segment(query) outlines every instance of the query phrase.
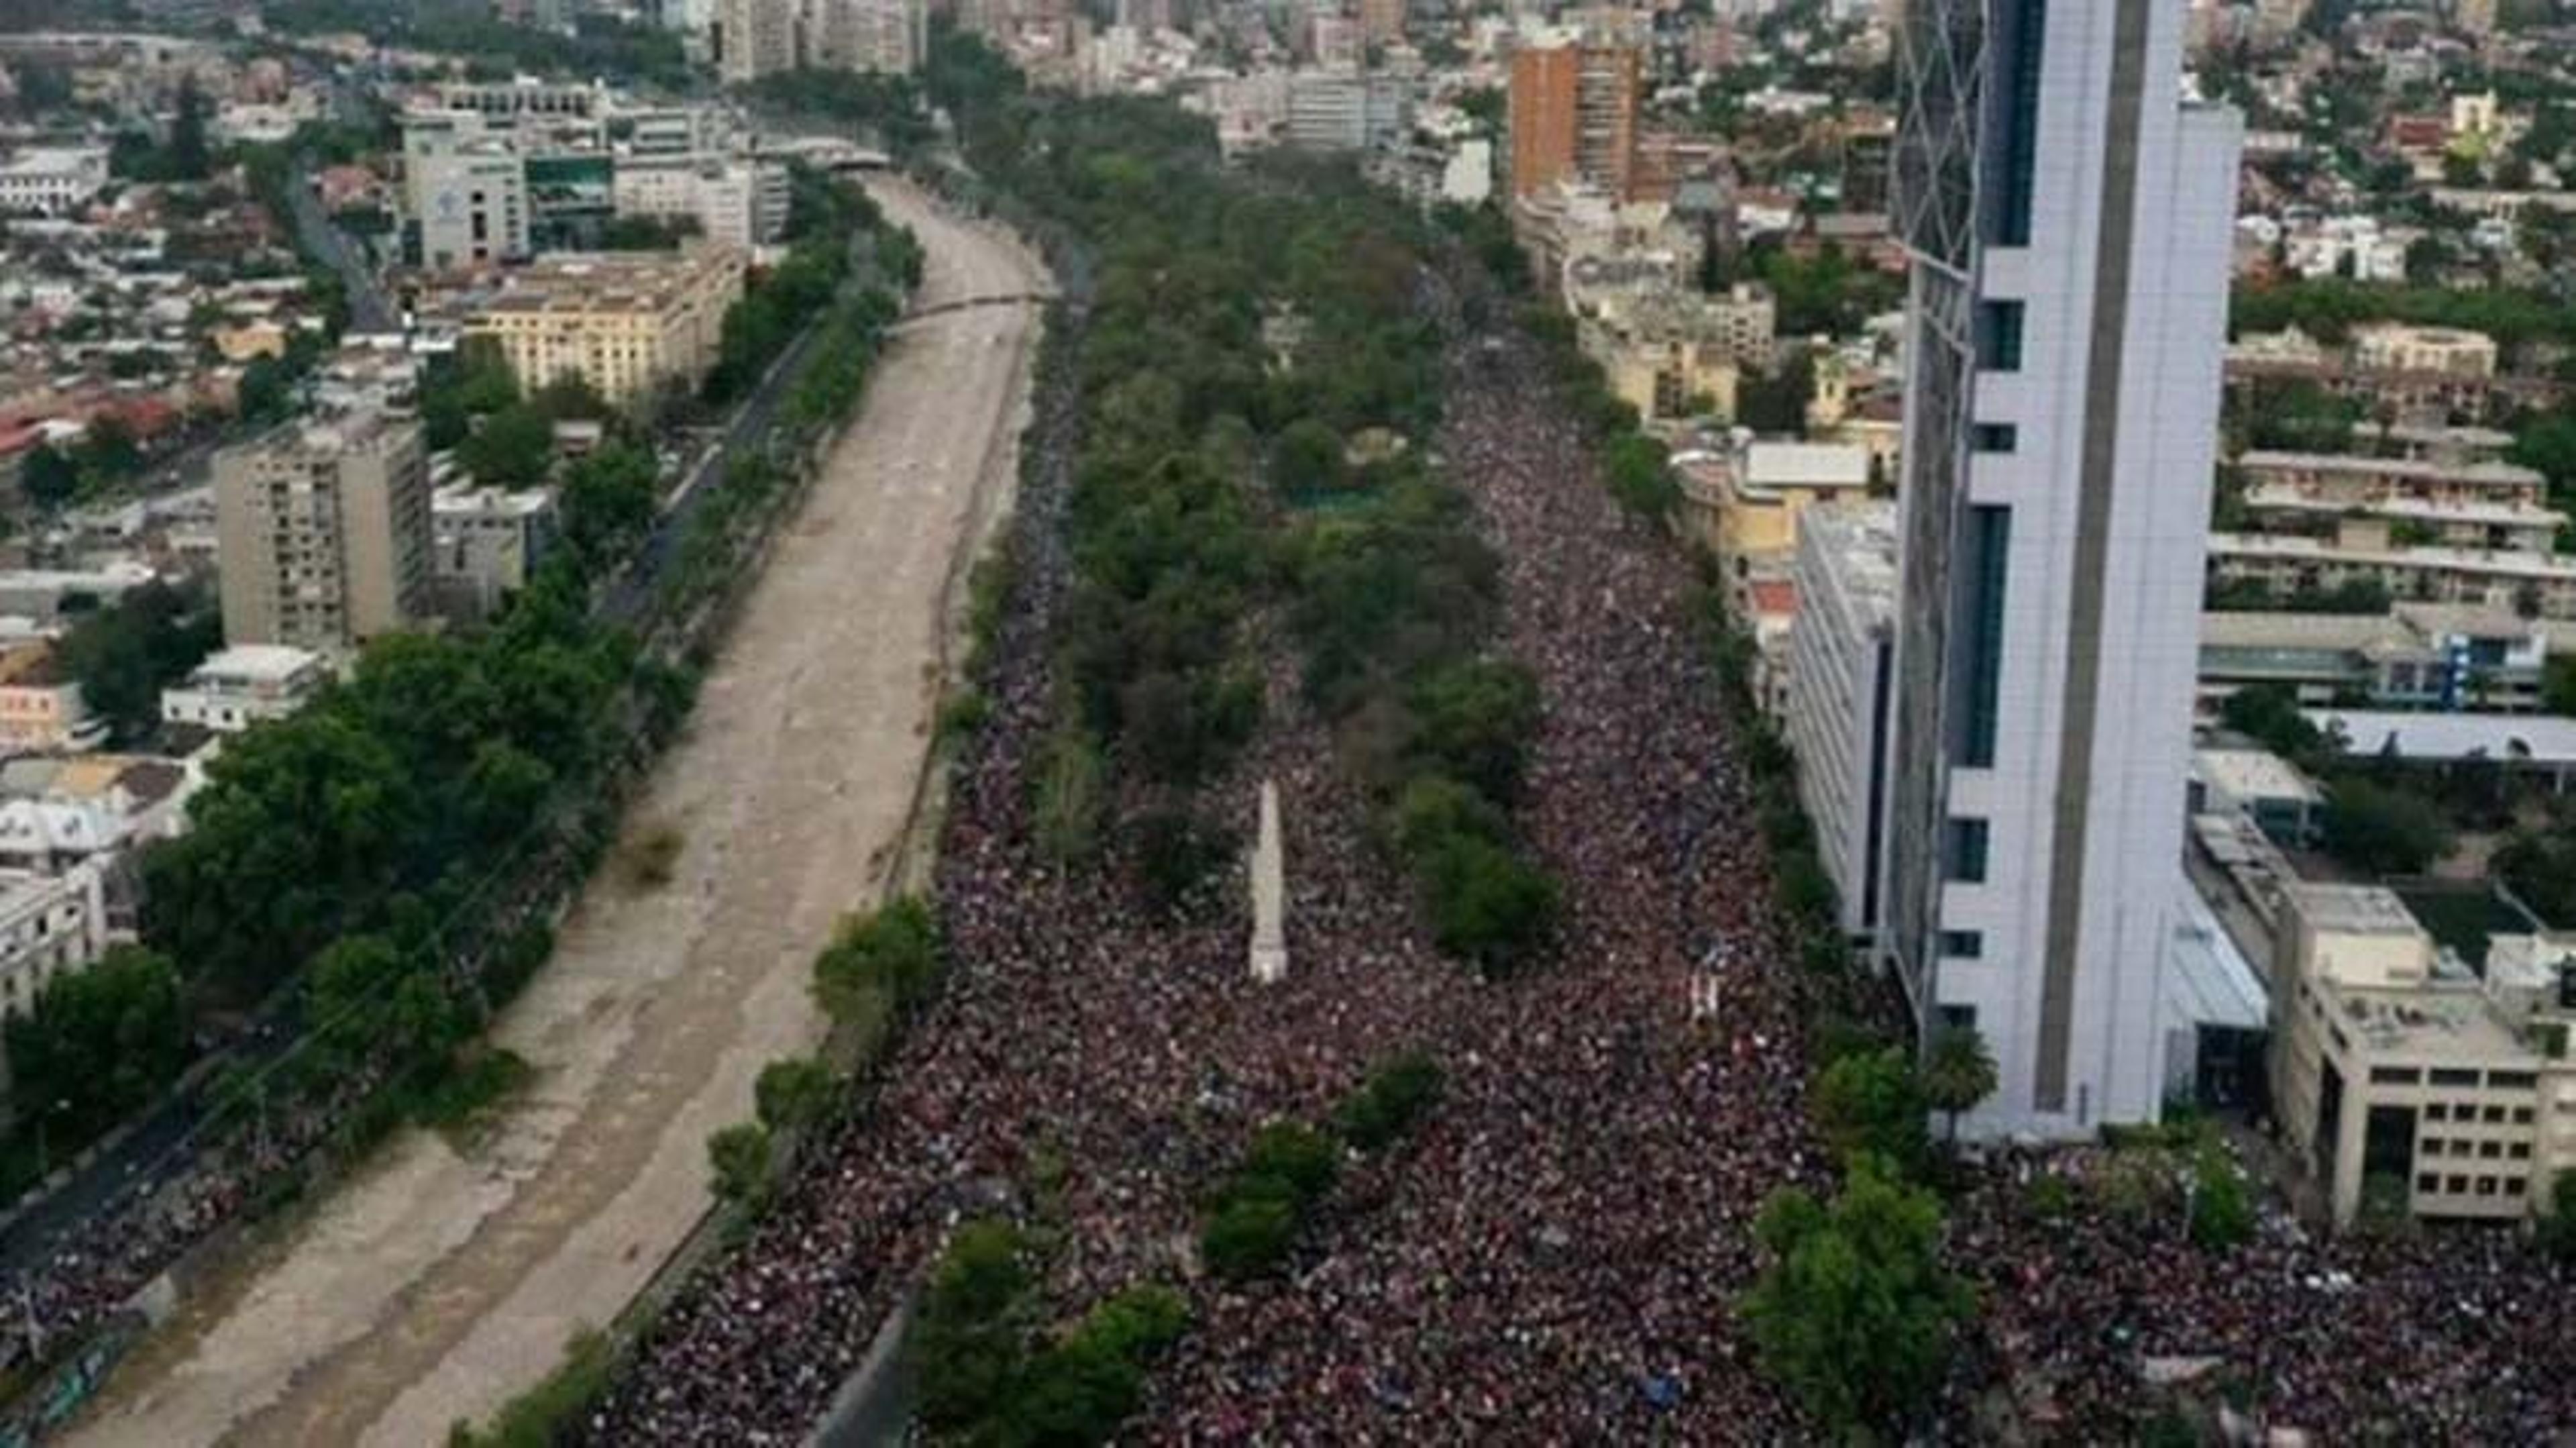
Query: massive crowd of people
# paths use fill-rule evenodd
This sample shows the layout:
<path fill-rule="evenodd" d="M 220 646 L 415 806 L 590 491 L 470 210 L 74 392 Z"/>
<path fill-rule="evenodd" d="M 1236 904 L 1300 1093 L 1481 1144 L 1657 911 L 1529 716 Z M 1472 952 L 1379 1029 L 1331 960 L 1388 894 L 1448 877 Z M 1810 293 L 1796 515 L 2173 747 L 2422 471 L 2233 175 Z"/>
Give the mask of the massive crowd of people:
<path fill-rule="evenodd" d="M 1186 1279 L 1197 1204 L 1264 1120 L 1320 1114 L 1374 1062 L 1419 1046 L 1445 1065 L 1443 1098 L 1407 1146 L 1352 1173 L 1287 1275 L 1234 1289 L 1192 1280 L 1196 1322 L 1152 1384 L 1139 1436 L 1168 1441 L 1575 1440 L 1796 1441 L 1805 1427 L 1756 1365 L 1731 1305 L 1757 1269 L 1749 1222 L 1771 1190 L 1829 1176 L 1804 1124 L 1801 1032 L 1746 781 L 1691 628 L 1687 564 L 1598 488 L 1584 438 L 1552 408 L 1534 349 L 1506 339 L 1456 348 L 1440 452 L 1446 474 L 1471 493 L 1505 566 L 1507 623 L 1495 646 L 1533 669 L 1548 701 L 1519 820 L 1534 853 L 1567 887 L 1560 943 L 1545 965 L 1491 984 L 1432 953 L 1321 727 L 1300 711 L 1280 663 L 1263 735 L 1215 794 L 1249 827 L 1260 780 L 1279 783 L 1288 844 L 1290 975 L 1275 987 L 1250 981 L 1240 909 L 1162 920 L 1106 885 L 1102 867 L 1051 868 L 1030 847 L 1031 769 L 1047 727 L 1044 626 L 1067 581 L 1052 529 L 1063 478 L 1042 468 L 1023 504 L 1019 549 L 1028 583 L 999 655 L 998 708 L 959 770 L 937 901 L 952 953 L 948 991 L 740 1255 L 678 1302 L 587 1428 L 593 1442 L 752 1441 L 798 1434 L 821 1412 L 960 1219 L 990 1210 L 1042 1212 L 1052 1224 L 1047 1291 L 1067 1310 L 1140 1278 Z M 2275 1216 L 2238 1259 L 2214 1263 L 2171 1226 L 2033 1214 L 2012 1163 L 1973 1180 L 1950 1249 L 1979 1285 L 1985 1311 L 1940 1416 L 1965 1435 L 2005 1390 L 2023 1412 L 2094 1438 L 2129 1435 L 2149 1357 L 2221 1356 L 2260 1415 L 2314 1427 L 2377 1421 L 2439 1436 L 2527 1438 L 2568 1418 L 2563 1284 L 2495 1238 L 2383 1248 L 2312 1241 Z"/>
<path fill-rule="evenodd" d="M 2051 1210 L 2030 1184 L 2045 1172 L 2081 1183 L 2116 1165 L 2106 1153 L 2088 1152 L 2001 1161 L 1982 1174 L 1952 1216 L 1950 1255 L 1980 1282 L 1983 1350 L 1961 1366 L 1950 1410 L 1965 1419 L 1976 1395 L 2004 1382 L 2024 1415 L 2083 1442 L 2118 1437 L 2135 1419 L 2150 1362 L 2198 1383 L 2203 1398 L 2237 1403 L 2259 1421 L 2325 1433 L 2331 1441 L 2554 1443 L 2576 1430 L 2576 1317 L 2570 1275 L 2501 1228 L 2426 1227 L 2406 1236 L 2316 1235 L 2286 1213 L 2266 1209 L 2253 1242 L 2216 1257 L 2188 1241 L 2181 1204 L 2150 1212 L 2102 1210 L 2102 1193 L 2076 1190 L 2086 1210 Z"/>
<path fill-rule="evenodd" d="M 1249 831 L 1261 781 L 1278 783 L 1287 835 L 1289 978 L 1269 987 L 1250 980 L 1239 906 L 1160 915 L 1114 885 L 1118 861 L 1055 867 L 1032 846 L 1033 775 L 1051 726 L 1046 631 L 1070 584 L 1060 527 L 1075 407 L 1062 388 L 1044 391 L 1014 538 L 1021 584 L 995 651 L 991 714 L 955 768 L 936 899 L 952 965 L 941 995 L 872 1078 L 863 1106 L 816 1147 L 744 1245 L 677 1300 L 579 1432 L 593 1443 L 794 1441 L 822 1412 L 959 1220 L 990 1211 L 1042 1213 L 1053 1225 L 1046 1292 L 1067 1310 L 1143 1278 L 1188 1282 L 1197 1318 L 1152 1384 L 1140 1436 L 1163 1440 L 1644 1439 L 1781 1442 L 1807 1436 L 1789 1402 L 1759 1371 L 1730 1305 L 1758 1268 L 1749 1223 L 1770 1190 L 1830 1176 L 1804 1125 L 1802 1034 L 1747 783 L 1693 631 L 1687 563 L 1598 487 L 1586 438 L 1553 407 L 1535 346 L 1455 318 L 1441 467 L 1472 496 L 1504 566 L 1505 623 L 1493 646 L 1531 668 L 1547 701 L 1517 821 L 1533 854 L 1566 888 L 1558 945 L 1543 964 L 1490 984 L 1434 953 L 1324 729 L 1297 703 L 1287 643 L 1272 639 L 1272 703 L 1261 736 L 1207 797 Z M 2569 1424 L 2576 1357 L 2565 1276 L 2494 1236 L 2393 1243 L 2319 1241 L 2268 1215 L 2256 1243 L 2221 1263 L 2197 1252 L 2173 1223 L 2037 1210 L 2028 1174 L 2085 1169 L 2084 1157 L 1987 1169 L 1959 1201 L 1950 1254 L 1981 1286 L 1982 1318 L 1942 1414 L 1966 1426 L 2006 1387 L 2024 1413 L 2086 1441 L 2128 1434 L 2147 1358 L 2218 1359 L 2260 1415 L 2316 1428 L 2367 1423 L 2425 1440 L 2537 1441 Z M 1407 1144 L 1347 1177 L 1286 1275 L 1229 1289 L 1189 1272 L 1202 1196 L 1265 1121 L 1323 1115 L 1371 1066 L 1418 1047 L 1444 1066 L 1443 1097 Z M 326 1117 L 296 1115 L 178 1180 L 135 1191 L 10 1296 L 58 1332 L 112 1310 Z"/>
<path fill-rule="evenodd" d="M 1031 765 L 1049 724 L 1042 632 L 1066 579 L 1049 524 L 1061 479 L 1039 473 L 1019 511 L 1023 593 L 997 654 L 996 709 L 957 772 L 937 897 L 952 960 L 947 991 L 884 1070 L 870 1102 L 800 1175 L 732 1264 L 674 1306 L 590 1428 L 594 1442 L 695 1441 L 797 1432 L 820 1411 L 957 1219 L 1028 1190 L 1060 1227 L 1049 1290 L 1075 1304 L 1133 1280 L 1182 1273 L 1200 1196 L 1265 1120 L 1321 1114 L 1372 1065 L 1416 1046 L 1443 1062 L 1448 1088 L 1413 1147 L 1348 1185 L 1301 1272 L 1238 1293 L 1199 1290 L 1200 1322 L 1153 1394 L 1156 1431 L 1184 1438 L 1273 1430 L 1366 1436 L 1491 1421 L 1554 1434 L 1667 1420 L 1683 1430 L 1787 1423 L 1723 1306 L 1754 1269 L 1744 1224 L 1770 1186 L 1821 1172 L 1801 1128 L 1797 1031 L 1773 958 L 1765 875 L 1746 791 L 1689 630 L 1686 567 L 1591 481 L 1584 438 L 1544 406 L 1539 358 L 1521 343 L 1487 350 L 1461 334 L 1441 448 L 1447 473 L 1476 496 L 1506 566 L 1507 622 L 1496 646 L 1532 667 L 1549 703 L 1532 755 L 1521 823 L 1534 853 L 1567 887 L 1560 946 L 1546 966 L 1490 985 L 1429 949 L 1400 878 L 1363 832 L 1363 805 L 1279 666 L 1265 731 L 1213 795 L 1248 829 L 1260 781 L 1278 782 L 1287 834 L 1289 979 L 1269 988 L 1250 981 L 1239 906 L 1172 921 L 1140 909 L 1093 868 L 1051 869 L 1030 846 Z"/>

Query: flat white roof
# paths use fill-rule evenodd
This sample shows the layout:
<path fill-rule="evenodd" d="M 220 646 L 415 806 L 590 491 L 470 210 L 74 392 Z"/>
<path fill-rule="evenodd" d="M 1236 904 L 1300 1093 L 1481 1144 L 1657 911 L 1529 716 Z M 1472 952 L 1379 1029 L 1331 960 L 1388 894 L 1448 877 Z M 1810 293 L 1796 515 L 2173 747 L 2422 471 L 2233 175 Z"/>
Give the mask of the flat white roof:
<path fill-rule="evenodd" d="M 2290 799 L 2317 804 L 2324 798 L 2313 782 L 2287 761 L 2268 750 L 2249 748 L 2204 748 L 2195 752 L 2194 764 L 2206 782 L 2239 801 Z"/>
<path fill-rule="evenodd" d="M 228 647 L 209 656 L 192 671 L 191 678 L 201 677 L 246 680 L 260 682 L 283 682 L 322 663 L 320 655 L 306 649 L 280 645 L 247 644 Z"/>
<path fill-rule="evenodd" d="M 2404 760 L 2451 761 L 2482 757 L 2502 762 L 2529 762 L 2564 766 L 2576 765 L 2576 720 L 2545 716 L 2471 712 L 2447 713 L 2326 709 L 2305 711 L 2307 719 L 2318 728 L 2340 734 L 2353 755 L 2392 754 Z"/>
<path fill-rule="evenodd" d="M 1869 482 L 1869 449 L 1858 445 L 1780 442 L 1753 442 L 1745 448 L 1744 482 L 1755 487 L 1866 487 Z"/>

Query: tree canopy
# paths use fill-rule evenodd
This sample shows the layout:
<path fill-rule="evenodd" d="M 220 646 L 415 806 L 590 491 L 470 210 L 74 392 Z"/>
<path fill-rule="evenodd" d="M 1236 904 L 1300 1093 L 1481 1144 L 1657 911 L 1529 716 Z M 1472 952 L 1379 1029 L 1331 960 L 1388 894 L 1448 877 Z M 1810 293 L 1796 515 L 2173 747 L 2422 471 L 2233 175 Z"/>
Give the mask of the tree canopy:
<path fill-rule="evenodd" d="M 1972 1292 L 1941 1263 L 1942 1218 L 1938 1200 L 1928 1190 L 1906 1185 L 1888 1162 L 1867 1153 L 1855 1159 L 1841 1191 L 1828 1203 L 1797 1187 L 1773 1193 L 1754 1229 L 1768 1260 L 1741 1307 L 1764 1367 L 1815 1417 L 1839 1431 L 1895 1426 L 1929 1399 L 1946 1370 L 1960 1326 L 1973 1310 Z"/>

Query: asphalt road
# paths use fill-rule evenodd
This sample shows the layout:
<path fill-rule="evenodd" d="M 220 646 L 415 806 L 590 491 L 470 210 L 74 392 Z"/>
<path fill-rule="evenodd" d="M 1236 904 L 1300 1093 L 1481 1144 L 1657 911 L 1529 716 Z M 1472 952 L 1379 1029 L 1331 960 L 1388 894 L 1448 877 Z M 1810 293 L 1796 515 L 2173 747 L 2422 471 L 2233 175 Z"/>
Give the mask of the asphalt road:
<path fill-rule="evenodd" d="M 298 156 L 288 187 L 289 204 L 301 248 L 307 256 L 319 257 L 342 279 L 349 311 L 347 331 L 354 334 L 382 334 L 400 330 L 401 320 L 360 252 L 323 212 L 313 188 L 309 157 Z"/>

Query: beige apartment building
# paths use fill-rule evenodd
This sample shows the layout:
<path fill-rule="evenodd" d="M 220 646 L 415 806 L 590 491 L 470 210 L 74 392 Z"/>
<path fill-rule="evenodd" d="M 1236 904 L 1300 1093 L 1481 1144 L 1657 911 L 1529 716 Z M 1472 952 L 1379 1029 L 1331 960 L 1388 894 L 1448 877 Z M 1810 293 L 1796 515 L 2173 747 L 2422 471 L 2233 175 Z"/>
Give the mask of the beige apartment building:
<path fill-rule="evenodd" d="M 0 647 L 0 750 L 50 752 L 91 749 L 104 741 L 108 725 L 88 708 L 81 686 L 64 669 L 52 640 L 34 639 Z"/>
<path fill-rule="evenodd" d="M 734 247 L 701 244 L 672 253 L 568 254 L 550 257 L 513 274 L 501 288 L 469 303 L 461 320 L 466 338 L 489 338 L 498 347 L 523 388 L 533 392 L 567 376 L 581 375 L 612 404 L 631 407 L 666 387 L 695 388 L 718 359 L 724 313 L 744 291 L 744 257 Z"/>
<path fill-rule="evenodd" d="M 2576 938 L 2505 934 L 2492 938 L 2483 976 L 2435 943 L 2395 894 L 2381 887 L 2302 883 L 2287 887 L 2274 984 L 2273 1076 L 2277 1115 L 2296 1155 L 2323 1187 L 2335 1223 L 2348 1226 L 2374 1191 L 2418 1217 L 2519 1221 L 2545 1208 L 2555 1174 L 2576 1165 L 2576 1065 L 2567 1058 L 2568 1027 L 2576 1018 Z"/>
<path fill-rule="evenodd" d="M 362 412 L 286 428 L 218 453 L 214 464 L 221 599 L 227 644 L 277 644 L 324 651 L 345 650 L 420 621 L 428 613 L 432 567 L 431 493 L 418 425 Z"/>
<path fill-rule="evenodd" d="M 2465 329 L 2385 323 L 2355 328 L 2352 335 L 2353 364 L 2363 369 L 2390 372 L 2432 374 L 2481 379 L 2492 378 L 2497 371 L 2499 352 L 2497 343 L 2486 334 Z"/>

